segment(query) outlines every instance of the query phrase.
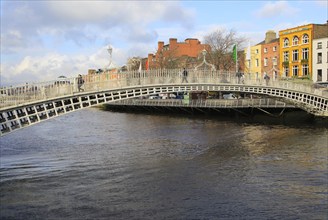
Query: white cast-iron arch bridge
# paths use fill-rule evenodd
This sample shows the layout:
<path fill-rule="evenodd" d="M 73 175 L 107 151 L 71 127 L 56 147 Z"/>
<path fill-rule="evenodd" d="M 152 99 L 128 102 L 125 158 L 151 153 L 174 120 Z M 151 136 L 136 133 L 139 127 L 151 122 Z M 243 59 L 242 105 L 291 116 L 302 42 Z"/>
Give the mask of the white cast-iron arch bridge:
<path fill-rule="evenodd" d="M 85 108 L 118 101 L 163 93 L 180 92 L 213 91 L 246 93 L 262 95 L 282 101 L 302 109 L 315 116 L 328 117 L 328 91 L 321 88 L 316 88 L 310 84 L 297 83 L 292 80 L 280 79 L 272 79 L 268 80 L 252 78 L 251 75 L 247 75 L 242 79 L 234 73 L 224 72 L 219 71 L 189 70 L 187 78 L 188 82 L 182 82 L 181 70 L 149 70 L 140 72 L 104 73 L 100 74 L 83 76 L 84 82 L 82 87 L 83 91 L 79 91 L 76 78 L 58 78 L 57 80 L 37 83 L 27 83 L 24 85 L 14 86 L 1 88 L 0 109 L 0 136 L 22 128 L 71 112 Z"/>

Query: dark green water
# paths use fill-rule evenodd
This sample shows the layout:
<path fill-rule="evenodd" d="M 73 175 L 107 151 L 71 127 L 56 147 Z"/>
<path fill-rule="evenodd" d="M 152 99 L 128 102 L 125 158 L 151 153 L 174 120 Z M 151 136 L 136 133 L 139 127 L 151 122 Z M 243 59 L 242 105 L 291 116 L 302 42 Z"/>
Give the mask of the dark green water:
<path fill-rule="evenodd" d="M 328 193 L 328 129 L 307 124 L 293 125 L 264 125 L 244 123 L 207 117 L 151 115 L 106 112 L 95 109 L 88 109 L 66 115 L 1 137 L 0 175 L 0 219 L 327 219 Z"/>

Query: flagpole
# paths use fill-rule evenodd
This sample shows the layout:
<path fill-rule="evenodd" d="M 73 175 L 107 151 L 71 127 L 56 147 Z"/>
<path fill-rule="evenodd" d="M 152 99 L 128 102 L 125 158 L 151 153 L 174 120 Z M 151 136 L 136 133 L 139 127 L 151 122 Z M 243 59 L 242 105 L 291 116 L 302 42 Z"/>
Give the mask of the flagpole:
<path fill-rule="evenodd" d="M 238 71 L 238 56 L 237 47 L 237 43 L 236 45 L 236 74 Z"/>

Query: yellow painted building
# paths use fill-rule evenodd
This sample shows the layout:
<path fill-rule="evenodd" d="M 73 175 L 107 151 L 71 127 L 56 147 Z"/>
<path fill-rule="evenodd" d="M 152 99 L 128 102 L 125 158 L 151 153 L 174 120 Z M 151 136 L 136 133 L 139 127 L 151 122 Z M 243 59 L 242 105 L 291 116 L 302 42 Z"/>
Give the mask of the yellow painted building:
<path fill-rule="evenodd" d="M 261 61 L 261 55 L 262 45 L 260 44 L 256 44 L 258 45 L 252 46 L 250 48 L 250 55 L 247 59 L 247 47 L 244 51 L 246 59 L 245 72 L 245 73 L 249 74 L 252 79 L 258 79 L 262 76 L 261 69 L 262 62 Z M 247 60 L 248 59 L 250 60 Z"/>
<path fill-rule="evenodd" d="M 279 31 L 279 35 L 280 51 L 279 55 L 280 57 L 280 61 L 279 66 L 281 71 L 280 74 L 281 77 L 306 78 L 312 79 L 312 44 L 314 24 L 309 24 L 307 25 L 299 26 L 297 27 Z"/>

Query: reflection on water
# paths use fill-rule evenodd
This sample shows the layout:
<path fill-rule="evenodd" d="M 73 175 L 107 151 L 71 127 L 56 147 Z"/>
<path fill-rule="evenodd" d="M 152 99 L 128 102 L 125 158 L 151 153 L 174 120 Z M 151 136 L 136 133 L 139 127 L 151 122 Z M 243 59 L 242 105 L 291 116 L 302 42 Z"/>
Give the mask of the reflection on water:
<path fill-rule="evenodd" d="M 328 149 L 327 142 L 328 128 L 319 128 L 309 126 L 297 127 L 278 125 L 262 125 L 239 123 L 207 117 L 162 116 L 105 112 L 93 108 L 73 113 L 12 133 L 1 138 L 0 197 L 1 206 L 0 219 L 199 219 L 326 219 L 328 174 L 327 169 Z"/>

